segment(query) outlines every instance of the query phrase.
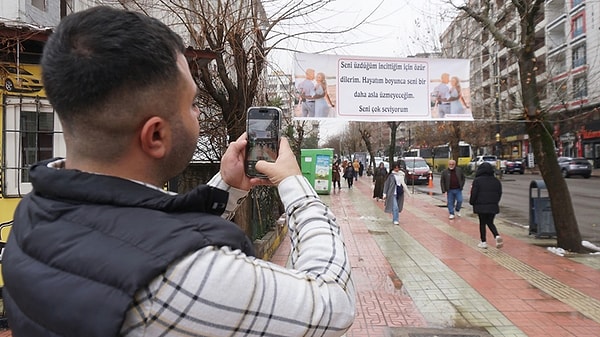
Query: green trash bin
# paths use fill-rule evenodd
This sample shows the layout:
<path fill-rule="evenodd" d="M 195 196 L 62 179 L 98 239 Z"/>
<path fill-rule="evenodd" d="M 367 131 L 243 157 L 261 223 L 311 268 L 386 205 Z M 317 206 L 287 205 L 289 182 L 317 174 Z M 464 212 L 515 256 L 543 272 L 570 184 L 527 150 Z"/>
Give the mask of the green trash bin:
<path fill-rule="evenodd" d="M 318 194 L 331 194 L 333 154 L 333 149 L 326 148 L 324 149 L 301 149 L 301 168 L 303 176 L 305 176 Z"/>

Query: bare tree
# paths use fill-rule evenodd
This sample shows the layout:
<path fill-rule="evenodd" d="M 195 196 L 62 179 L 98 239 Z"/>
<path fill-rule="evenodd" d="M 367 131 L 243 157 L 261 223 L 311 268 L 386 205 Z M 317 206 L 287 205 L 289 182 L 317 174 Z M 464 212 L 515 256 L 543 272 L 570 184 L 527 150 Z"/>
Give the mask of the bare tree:
<path fill-rule="evenodd" d="M 358 122 L 358 130 L 365 145 L 370 157 L 370 163 L 364 163 L 368 167 L 375 168 L 375 155 L 372 143 L 371 141 L 372 137 L 372 124 L 367 122 Z"/>
<path fill-rule="evenodd" d="M 323 28 L 311 20 L 315 13 L 326 10 L 333 0 L 317 1 L 285 0 L 241 0 L 202 1 L 198 0 L 118 0 L 122 6 L 142 11 L 157 16 L 158 8 L 165 12 L 163 21 L 170 20 L 174 26 L 184 31 L 193 46 L 200 48 L 208 48 L 217 53 L 216 66 L 210 64 L 198 67 L 196 76 L 202 87 L 221 109 L 222 117 L 230 139 L 235 139 L 244 132 L 246 110 L 253 105 L 266 104 L 262 81 L 268 67 L 267 56 L 274 50 L 286 49 L 286 44 L 289 40 L 318 42 L 333 40 L 322 36 L 338 35 L 360 26 L 369 17 L 368 13 L 358 22 L 333 30 Z M 329 44 L 326 48 L 336 48 L 348 43 Z M 302 30 L 290 28 L 295 25 L 311 28 Z"/>
<path fill-rule="evenodd" d="M 397 130 L 401 123 L 400 121 L 389 121 L 387 123 L 390 128 L 390 145 L 388 151 L 389 160 L 390 166 L 390 170 L 393 166 L 393 164 L 395 160 L 396 146 L 396 142 Z"/>
<path fill-rule="evenodd" d="M 558 244 L 562 248 L 576 252 L 582 252 L 581 237 L 567 184 L 561 174 L 557 161 L 551 127 L 548 122 L 549 112 L 542 107 L 540 100 L 540 89 L 537 82 L 537 74 L 540 64 L 535 54 L 536 38 L 536 28 L 537 19 L 543 15 L 544 0 L 510 0 L 518 15 L 519 34 L 514 40 L 508 35 L 503 34 L 490 15 L 492 1 L 480 1 L 478 7 L 468 4 L 455 6 L 462 12 L 479 23 L 481 27 L 492 35 L 495 40 L 504 47 L 510 49 L 517 59 L 520 78 L 520 86 L 523 116 L 536 161 L 547 187 L 551 203 Z"/>

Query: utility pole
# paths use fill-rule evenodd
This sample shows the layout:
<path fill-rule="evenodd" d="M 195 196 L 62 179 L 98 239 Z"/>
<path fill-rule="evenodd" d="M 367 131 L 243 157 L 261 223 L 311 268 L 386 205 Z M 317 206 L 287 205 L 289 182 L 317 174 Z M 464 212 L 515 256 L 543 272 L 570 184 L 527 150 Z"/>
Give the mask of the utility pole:
<path fill-rule="evenodd" d="M 498 47 L 496 44 L 494 54 L 494 68 L 495 90 L 495 117 L 496 121 L 495 148 L 495 154 L 499 160 L 501 156 L 501 145 L 500 138 L 501 140 L 500 129 L 500 71 L 500 67 L 498 57 Z"/>

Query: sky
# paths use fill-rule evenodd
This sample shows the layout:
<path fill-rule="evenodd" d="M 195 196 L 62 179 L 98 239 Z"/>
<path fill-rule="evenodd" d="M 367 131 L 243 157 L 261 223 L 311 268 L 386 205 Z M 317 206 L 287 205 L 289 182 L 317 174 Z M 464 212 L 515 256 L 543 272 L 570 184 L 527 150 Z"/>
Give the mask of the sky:
<path fill-rule="evenodd" d="M 388 57 L 405 57 L 422 52 L 431 52 L 434 47 L 434 42 L 439 47 L 439 37 L 447 27 L 454 15 L 452 9 L 447 0 L 337 0 L 329 4 L 326 10 L 321 10 L 310 17 L 308 23 L 303 23 L 294 28 L 297 31 L 304 30 L 335 31 L 354 26 L 360 23 L 359 27 L 342 34 L 330 35 L 324 35 L 316 37 L 317 42 L 291 40 L 284 47 L 307 53 L 320 53 L 346 55 Z M 282 70 L 292 70 L 292 65 L 289 53 L 274 53 L 274 59 Z"/>
<path fill-rule="evenodd" d="M 437 45 L 439 49 L 439 37 L 454 17 L 453 11 L 447 0 L 336 0 L 331 3 L 326 10 L 316 13 L 308 19 L 310 23 L 304 23 L 299 26 L 306 30 L 335 31 L 361 23 L 359 27 L 340 35 L 323 35 L 313 38 L 319 42 L 291 41 L 284 47 L 301 52 L 309 53 L 402 58 L 424 52 L 432 52 Z M 273 52 L 270 56 L 273 70 L 281 70 L 287 73 L 293 72 L 292 60 L 293 52 Z M 333 120 L 321 122 L 321 140 L 339 133 L 344 129 L 345 123 Z"/>

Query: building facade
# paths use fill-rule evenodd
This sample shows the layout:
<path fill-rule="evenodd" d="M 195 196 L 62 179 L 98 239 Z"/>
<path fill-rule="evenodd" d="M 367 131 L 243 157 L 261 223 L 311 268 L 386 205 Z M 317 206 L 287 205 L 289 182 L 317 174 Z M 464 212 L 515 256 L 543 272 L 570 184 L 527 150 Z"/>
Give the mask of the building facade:
<path fill-rule="evenodd" d="M 548 131 L 553 134 L 558 156 L 582 156 L 593 162 L 596 167 L 600 167 L 599 111 L 600 87 L 594 79 L 600 76 L 598 51 L 600 35 L 598 17 L 600 13 L 600 4 L 594 1 L 576 0 L 546 0 L 543 9 L 535 19 L 535 52 L 538 69 L 537 79 L 542 106 L 554 128 Z M 472 100 L 475 118 L 495 124 L 494 132 L 489 137 L 492 143 L 496 137 L 496 151 L 504 158 L 524 157 L 531 152 L 524 126 L 517 56 L 509 49 L 498 44 L 489 32 L 482 29 L 480 25 L 463 14 L 458 16 L 441 37 L 445 57 L 468 57 L 471 61 L 471 76 Z M 502 34 L 517 41 L 521 32 L 517 13 L 510 0 L 485 1 L 490 5 L 490 17 Z M 478 9 L 483 1 L 472 1 L 471 5 Z"/>

